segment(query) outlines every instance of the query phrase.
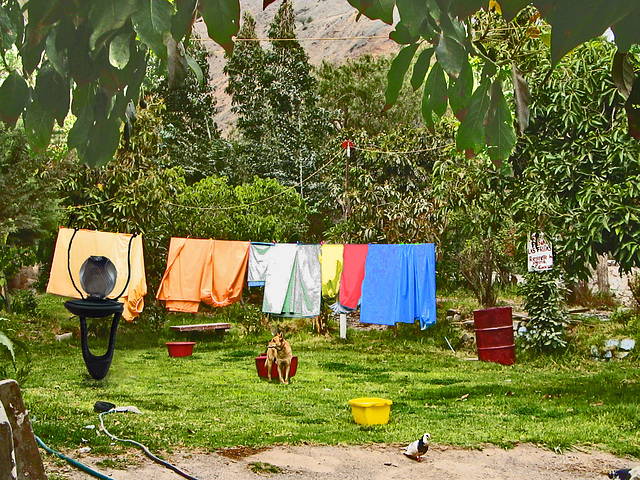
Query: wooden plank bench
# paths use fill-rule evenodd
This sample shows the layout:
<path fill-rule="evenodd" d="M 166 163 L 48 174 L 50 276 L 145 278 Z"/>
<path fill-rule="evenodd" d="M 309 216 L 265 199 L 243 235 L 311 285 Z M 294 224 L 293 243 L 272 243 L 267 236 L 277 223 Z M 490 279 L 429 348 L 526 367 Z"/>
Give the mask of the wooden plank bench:
<path fill-rule="evenodd" d="M 216 331 L 220 333 L 220 334 L 224 334 L 227 330 L 231 328 L 231 323 L 208 323 L 206 324 L 201 324 L 179 325 L 170 326 L 171 329 L 176 331 L 183 332 L 193 332 Z"/>

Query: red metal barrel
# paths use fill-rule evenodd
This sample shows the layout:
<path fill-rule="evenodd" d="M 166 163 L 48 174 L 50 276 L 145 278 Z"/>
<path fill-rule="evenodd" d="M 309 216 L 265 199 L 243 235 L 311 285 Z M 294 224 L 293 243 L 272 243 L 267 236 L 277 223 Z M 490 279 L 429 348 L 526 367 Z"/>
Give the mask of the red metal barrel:
<path fill-rule="evenodd" d="M 495 307 L 484 309 L 474 310 L 474 323 L 478 353 L 478 359 L 485 361 L 491 361 L 507 365 L 515 364 L 515 350 L 511 307 Z"/>

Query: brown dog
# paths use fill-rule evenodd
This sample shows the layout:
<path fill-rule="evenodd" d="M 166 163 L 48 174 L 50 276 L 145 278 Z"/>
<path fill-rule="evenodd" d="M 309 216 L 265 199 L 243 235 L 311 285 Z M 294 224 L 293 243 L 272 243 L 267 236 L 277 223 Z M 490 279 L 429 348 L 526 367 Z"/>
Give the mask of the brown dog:
<path fill-rule="evenodd" d="M 276 363 L 279 381 L 288 385 L 292 359 L 292 351 L 290 345 L 284 338 L 283 333 L 279 333 L 268 343 L 266 364 L 268 375 L 268 379 L 271 380 L 272 364 Z"/>

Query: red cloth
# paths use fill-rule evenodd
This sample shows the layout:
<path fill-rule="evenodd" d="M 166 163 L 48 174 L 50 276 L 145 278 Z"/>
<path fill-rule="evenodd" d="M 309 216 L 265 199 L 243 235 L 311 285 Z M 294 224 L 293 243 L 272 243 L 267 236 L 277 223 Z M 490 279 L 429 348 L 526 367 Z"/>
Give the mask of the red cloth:
<path fill-rule="evenodd" d="M 339 303 L 351 309 L 357 308 L 361 295 L 361 288 L 365 273 L 365 266 L 368 249 L 368 245 L 350 244 L 345 244 L 343 258 L 343 271 L 341 277 L 339 295 Z"/>

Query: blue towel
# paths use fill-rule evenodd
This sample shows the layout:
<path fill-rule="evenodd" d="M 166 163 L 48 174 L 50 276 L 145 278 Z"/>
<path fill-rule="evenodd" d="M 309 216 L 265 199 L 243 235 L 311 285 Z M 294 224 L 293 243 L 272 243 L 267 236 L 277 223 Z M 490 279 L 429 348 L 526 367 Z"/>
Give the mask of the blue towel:
<path fill-rule="evenodd" d="M 393 325 L 399 321 L 398 298 L 402 269 L 403 246 L 390 244 L 370 244 L 365 264 L 365 274 L 362 287 L 360 322 L 384 325 Z"/>
<path fill-rule="evenodd" d="M 416 244 L 414 245 L 407 245 L 412 252 L 415 295 L 413 318 L 419 320 L 422 331 L 436 323 L 436 283 L 435 260 L 435 244 Z"/>
<path fill-rule="evenodd" d="M 372 323 L 384 325 L 393 325 L 398 322 L 413 323 L 418 319 L 423 330 L 436 323 L 435 284 L 435 248 L 433 244 L 411 244 L 409 245 L 370 245 L 365 267 L 365 275 L 362 287 L 362 299 L 360 321 L 364 323 Z"/>

